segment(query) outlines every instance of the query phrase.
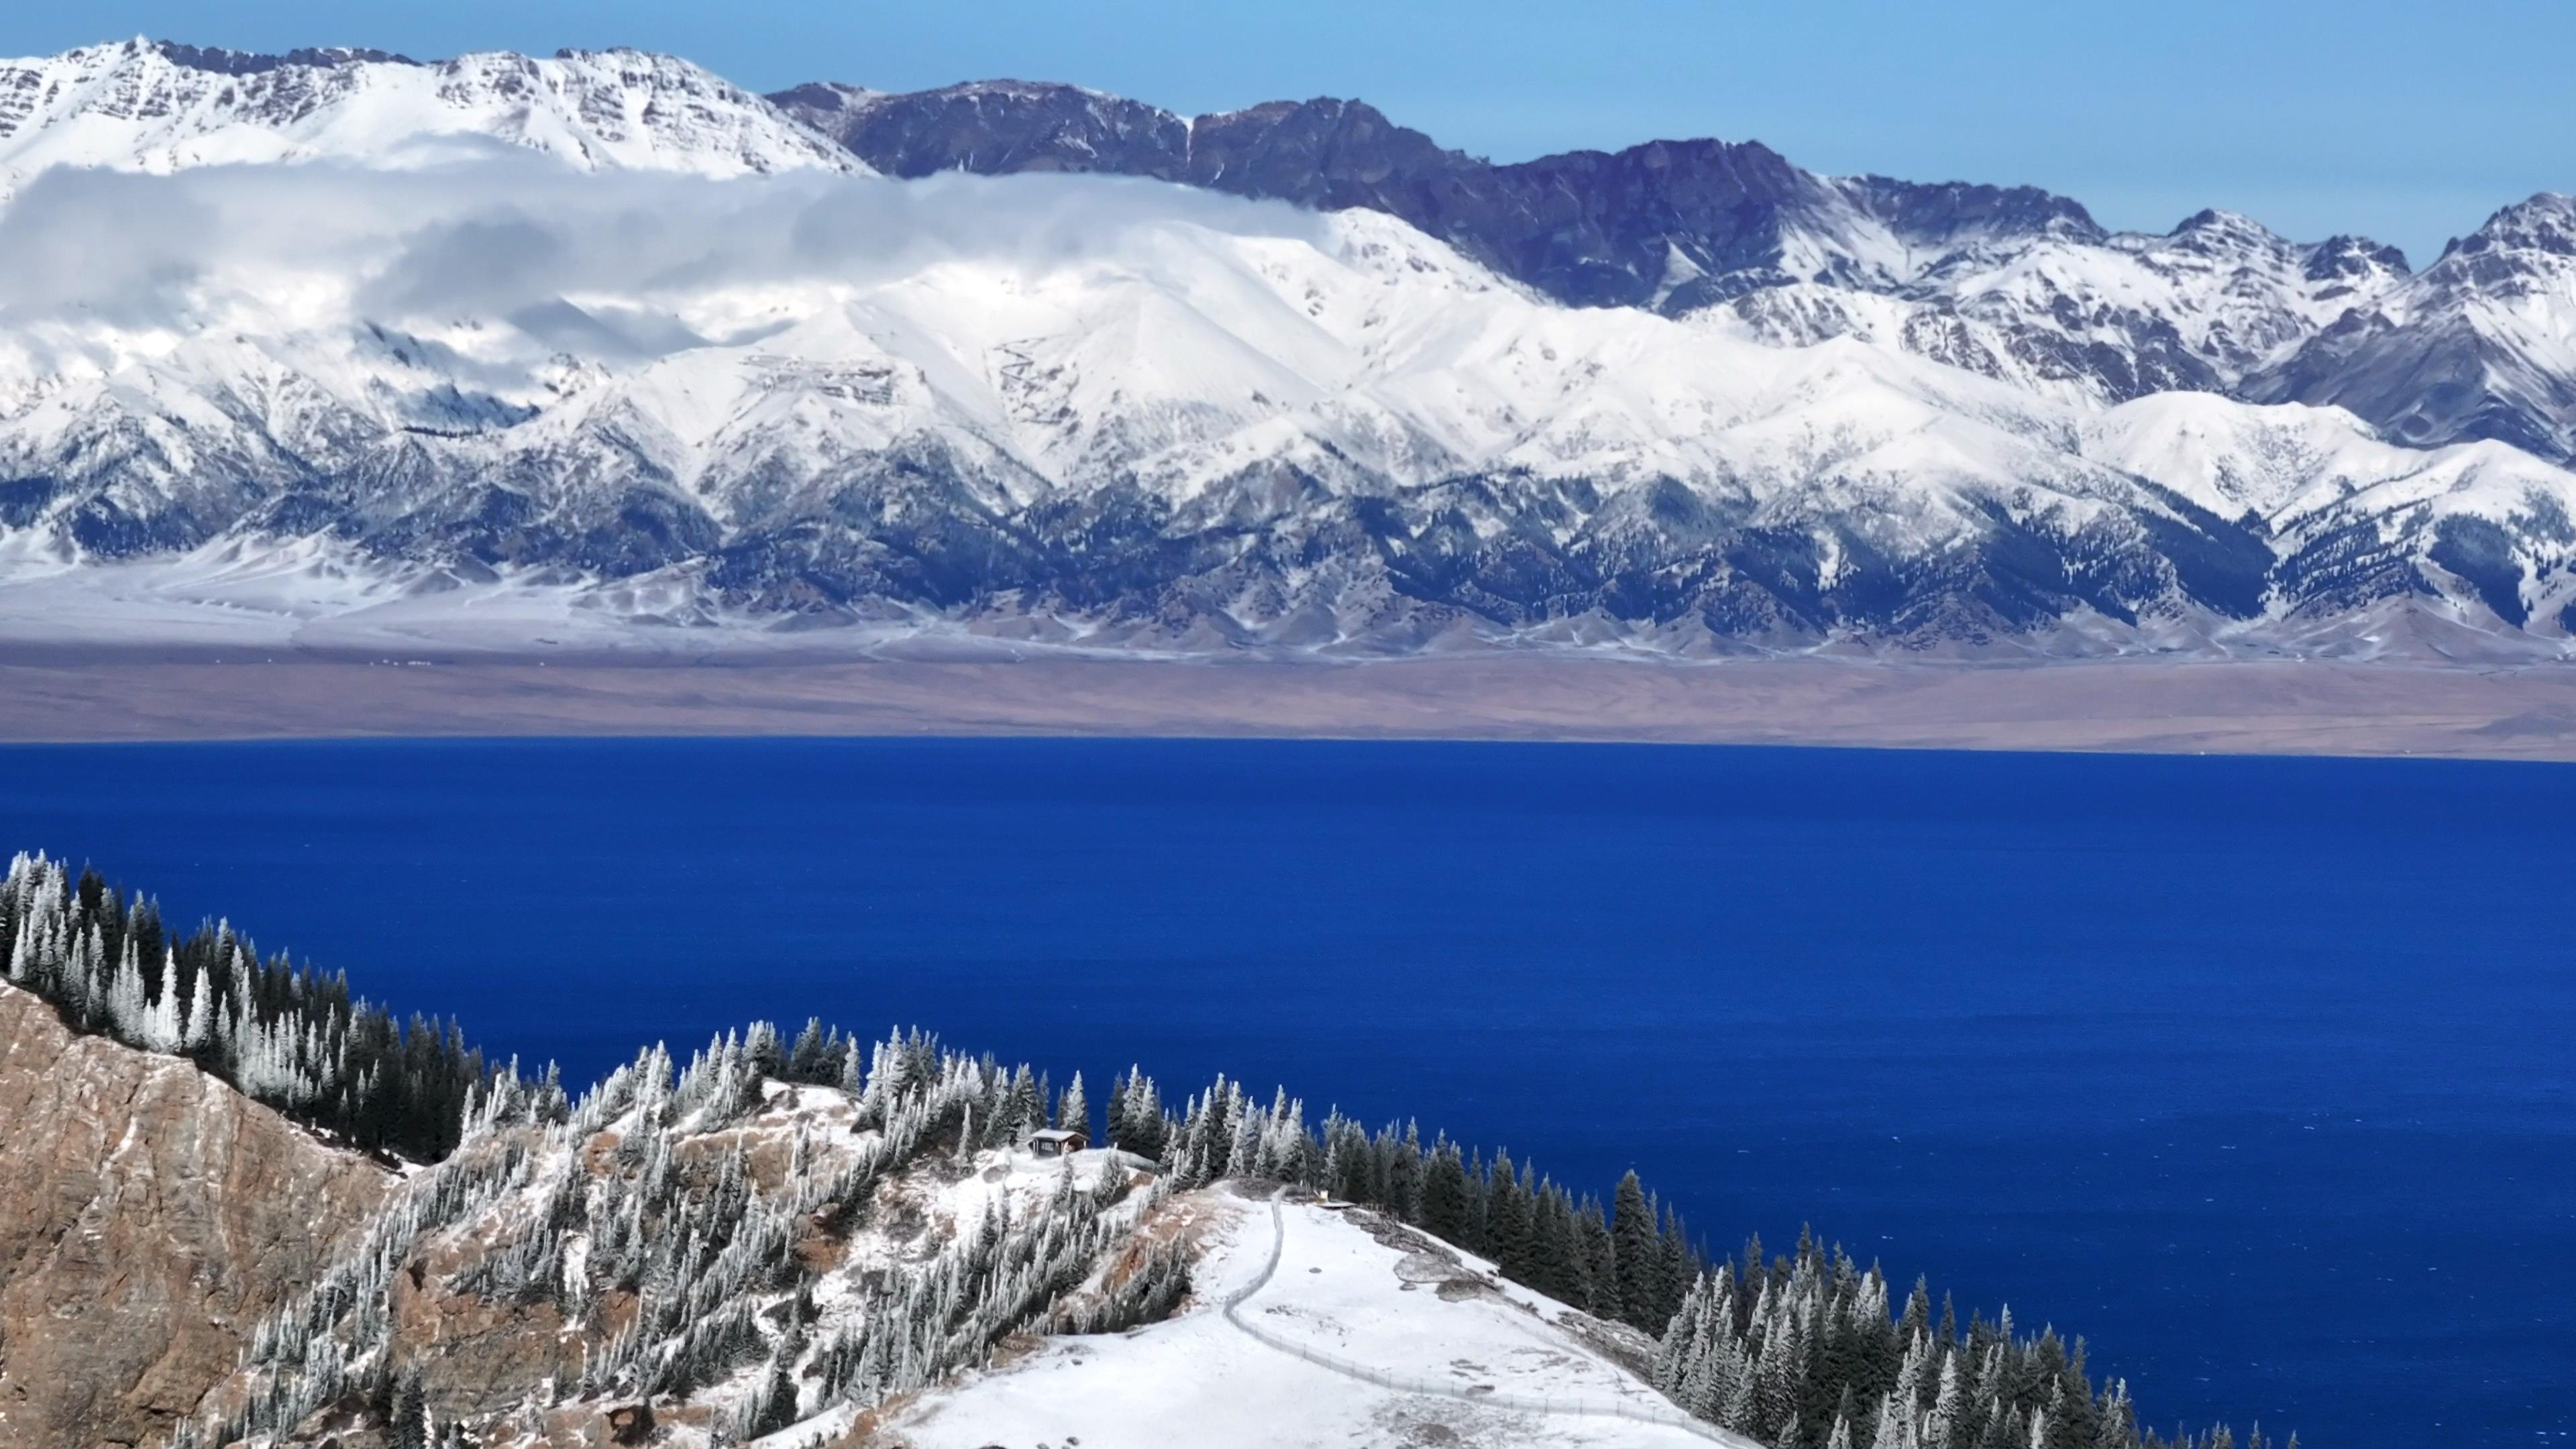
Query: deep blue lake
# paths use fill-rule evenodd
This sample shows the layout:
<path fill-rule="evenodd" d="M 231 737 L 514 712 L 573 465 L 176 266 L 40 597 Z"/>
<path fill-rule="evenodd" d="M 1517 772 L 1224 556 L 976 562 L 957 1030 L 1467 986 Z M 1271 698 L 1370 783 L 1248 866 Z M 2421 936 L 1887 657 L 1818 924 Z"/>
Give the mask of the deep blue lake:
<path fill-rule="evenodd" d="M 872 1034 L 900 1022 L 1093 1084 L 1140 1061 L 1175 1099 L 1219 1070 L 1375 1121 L 1404 1114 L 1603 1191 L 1632 1164 L 1721 1252 L 1753 1230 L 1784 1247 L 1803 1224 L 1974 1305 L 2083 1334 L 2156 1426 L 2251 1420 L 2330 1446 L 2565 1442 L 2576 1414 L 2576 768 L 2526 765 L 1567 746 L 1099 741 L 696 741 L 45 747 L 0 749 L 0 846 L 65 853 L 158 894 L 174 918 L 219 914 L 399 1007 L 456 1015 L 477 1042 L 595 1076 L 658 1036 L 683 1054 L 725 1025 L 817 1015 Z"/>

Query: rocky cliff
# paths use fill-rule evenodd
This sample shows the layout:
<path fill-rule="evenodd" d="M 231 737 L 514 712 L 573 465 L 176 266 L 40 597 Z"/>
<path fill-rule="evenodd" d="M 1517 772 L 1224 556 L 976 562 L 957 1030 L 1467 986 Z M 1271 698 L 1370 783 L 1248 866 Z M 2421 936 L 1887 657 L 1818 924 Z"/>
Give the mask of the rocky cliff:
<path fill-rule="evenodd" d="M 376 1211 L 397 1179 L 359 1154 L 338 1150 L 188 1064 L 68 1031 L 48 1004 L 21 989 L 0 987 L 0 1202 L 0 1443 L 29 1448 L 154 1444 L 231 1369 L 250 1326 L 303 1287 Z"/>

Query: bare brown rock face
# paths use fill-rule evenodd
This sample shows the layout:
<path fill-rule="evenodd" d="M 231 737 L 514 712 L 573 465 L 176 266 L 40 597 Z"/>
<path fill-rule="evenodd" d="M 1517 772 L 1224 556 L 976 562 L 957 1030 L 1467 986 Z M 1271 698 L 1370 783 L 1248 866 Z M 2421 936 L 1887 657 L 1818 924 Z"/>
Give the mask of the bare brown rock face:
<path fill-rule="evenodd" d="M 0 984 L 0 1306 L 0 1443 L 23 1449 L 76 1449 L 156 1443 L 232 1367 L 243 1340 L 262 1315 L 308 1282 L 384 1200 L 394 1178 L 361 1155 L 334 1149 L 183 1061 L 71 1034 L 44 1001 Z"/>

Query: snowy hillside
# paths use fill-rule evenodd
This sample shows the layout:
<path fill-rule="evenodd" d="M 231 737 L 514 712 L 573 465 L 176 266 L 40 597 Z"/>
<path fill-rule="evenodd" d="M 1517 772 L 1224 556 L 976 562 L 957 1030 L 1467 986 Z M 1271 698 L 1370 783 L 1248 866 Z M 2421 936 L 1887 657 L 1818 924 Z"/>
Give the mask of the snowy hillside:
<path fill-rule="evenodd" d="M 2117 401 L 2177 390 L 2231 392 L 2257 370 L 2277 363 L 2356 309 L 2366 308 L 2406 278 L 2403 260 L 2388 250 L 2351 237 L 2297 245 L 2240 216 L 2204 211 L 2163 236 L 2063 228 L 2033 236 L 2009 236 L 1920 254 L 1884 225 L 1802 232 L 1796 262 L 1781 285 L 1745 290 L 1708 310 L 1713 319 L 1763 341 L 1792 346 L 1854 333 L 2039 391 Z"/>
<path fill-rule="evenodd" d="M 1258 1202 L 1223 1186 L 1176 1202 L 1170 1212 L 1205 1244 L 1193 1274 L 1194 1304 L 1168 1322 L 1129 1334 L 1053 1339 L 888 1416 L 884 1434 L 920 1449 L 981 1449 L 987 1445 L 1077 1441 L 1087 1449 L 1155 1449 L 1178 1444 L 1222 1444 L 1258 1449 L 1349 1443 L 1563 1446 L 1747 1445 L 1752 1441 L 1689 1420 L 1641 1381 L 1634 1366 L 1652 1355 L 1652 1339 L 1602 1322 L 1504 1280 L 1489 1265 L 1365 1209 L 1324 1207 L 1309 1199 Z"/>
<path fill-rule="evenodd" d="M 102 167 L 162 172 L 193 166 L 329 159 L 379 165 L 422 164 L 493 144 L 530 148 L 582 169 L 631 168 L 720 176 L 860 168 L 847 152 L 779 113 L 772 105 L 683 60 L 628 50 L 565 52 L 544 60 L 494 51 L 424 64 L 376 51 L 325 50 L 263 56 L 136 39 L 39 58 L 0 61 L 0 196 L 49 167 Z"/>

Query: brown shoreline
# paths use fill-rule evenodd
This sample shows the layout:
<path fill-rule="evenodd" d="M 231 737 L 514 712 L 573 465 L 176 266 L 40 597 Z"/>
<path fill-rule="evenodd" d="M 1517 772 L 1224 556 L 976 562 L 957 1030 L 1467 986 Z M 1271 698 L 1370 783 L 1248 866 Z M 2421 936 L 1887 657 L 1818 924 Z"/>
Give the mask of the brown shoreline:
<path fill-rule="evenodd" d="M 409 664 L 307 655 L 221 663 L 201 652 L 16 651 L 0 659 L 0 741 L 123 741 L 493 735 L 1091 735 L 1571 740 L 1885 747 L 2576 759 L 2576 666 L 2489 669 L 2297 662 L 2067 662 L 2038 665 L 1900 665 L 1800 659 L 1697 664 L 1537 654 L 1480 654 L 1343 664 L 1087 658 L 820 661 L 717 658 L 689 662 L 467 657 Z"/>

